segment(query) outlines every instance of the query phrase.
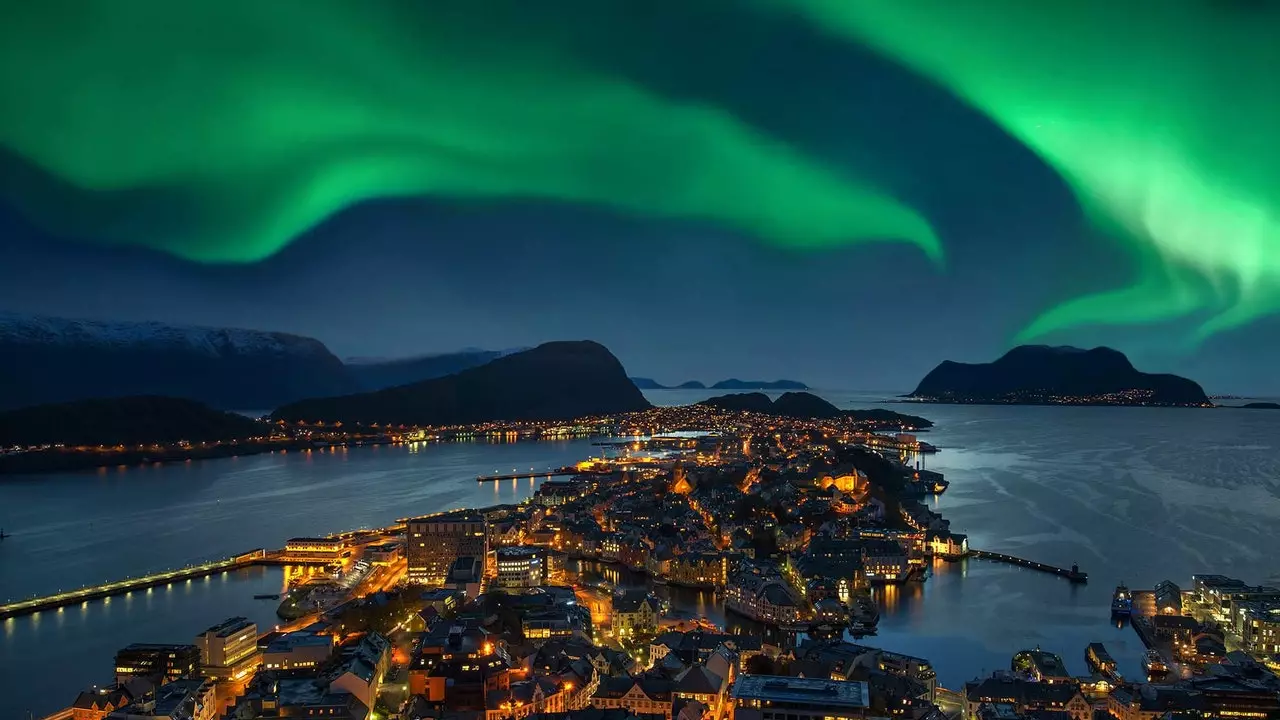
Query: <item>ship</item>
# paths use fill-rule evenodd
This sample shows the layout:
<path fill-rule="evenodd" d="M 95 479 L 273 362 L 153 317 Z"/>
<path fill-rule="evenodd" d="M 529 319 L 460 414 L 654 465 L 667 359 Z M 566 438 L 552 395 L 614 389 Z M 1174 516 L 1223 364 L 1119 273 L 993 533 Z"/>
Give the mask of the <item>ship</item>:
<path fill-rule="evenodd" d="M 1160 654 L 1155 650 L 1149 650 L 1146 654 L 1143 661 L 1143 666 L 1149 677 L 1161 677 L 1169 672 L 1168 666 L 1164 661 Z"/>
<path fill-rule="evenodd" d="M 1131 593 L 1125 584 L 1122 582 L 1115 588 L 1111 605 L 1111 612 L 1114 617 L 1127 617 L 1131 615 L 1133 602 Z"/>

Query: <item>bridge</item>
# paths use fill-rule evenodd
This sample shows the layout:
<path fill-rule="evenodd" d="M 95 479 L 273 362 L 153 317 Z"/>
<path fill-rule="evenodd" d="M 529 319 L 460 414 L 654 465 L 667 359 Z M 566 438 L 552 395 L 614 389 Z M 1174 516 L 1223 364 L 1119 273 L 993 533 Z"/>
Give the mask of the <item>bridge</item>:
<path fill-rule="evenodd" d="M 1005 554 L 981 550 L 970 550 L 967 556 L 980 559 L 1009 564 L 1052 574 L 1063 577 L 1076 584 L 1082 584 L 1087 583 L 1088 574 L 1080 571 L 1077 565 L 1073 565 L 1070 569 L 1058 567 Z"/>
<path fill-rule="evenodd" d="M 154 587 L 195 579 L 270 561 L 266 550 L 256 549 L 233 557 L 172 570 L 85 587 L 70 591 L 0 605 L 0 620 L 35 613 Z"/>

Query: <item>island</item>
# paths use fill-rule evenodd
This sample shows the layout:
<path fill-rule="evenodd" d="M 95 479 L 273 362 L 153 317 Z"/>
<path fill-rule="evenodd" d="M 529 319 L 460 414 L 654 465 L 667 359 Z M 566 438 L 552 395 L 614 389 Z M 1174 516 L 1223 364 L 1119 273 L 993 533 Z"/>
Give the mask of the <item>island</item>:
<path fill-rule="evenodd" d="M 1280 403 L 1272 402 L 1252 402 L 1237 406 L 1233 406 L 1242 409 L 1269 410 L 1275 410 L 1280 409 Z"/>
<path fill-rule="evenodd" d="M 831 419 L 842 418 L 867 424 L 878 429 L 890 428 L 901 429 L 926 429 L 933 426 L 932 422 L 924 418 L 883 409 L 866 409 L 842 410 L 823 398 L 808 392 L 785 392 L 775 400 L 760 392 L 721 395 L 702 401 L 698 405 L 729 411 L 751 412 L 795 419 Z"/>
<path fill-rule="evenodd" d="M 908 397 L 917 401 L 944 403 L 1212 407 L 1201 386 L 1192 380 L 1171 374 L 1151 374 L 1136 370 L 1123 353 L 1107 347 L 1084 349 L 1066 346 L 1029 345 L 1016 347 L 992 363 L 962 363 L 946 360 L 930 371 Z"/>
<path fill-rule="evenodd" d="M 306 400 L 284 405 L 272 414 L 275 420 L 393 425 L 444 426 L 500 421 L 527 420 L 554 421 L 638 411 L 651 407 L 614 355 L 602 345 L 589 341 L 563 341 L 547 343 L 526 351 L 517 352 L 455 374 L 373 392 Z"/>
<path fill-rule="evenodd" d="M 724 390 L 808 390 L 808 386 L 798 381 L 782 379 L 773 381 L 743 380 L 732 378 L 713 383 L 709 389 Z M 631 377 L 632 382 L 641 390 L 681 390 L 708 389 L 707 385 L 700 381 L 694 380 L 687 381 L 674 386 L 662 384 L 651 378 L 645 377 Z"/>
<path fill-rule="evenodd" d="M 736 378 L 730 378 L 713 384 L 710 389 L 725 390 L 809 390 L 808 386 L 801 382 L 783 379 L 771 381 L 751 380 L 740 380 Z"/>

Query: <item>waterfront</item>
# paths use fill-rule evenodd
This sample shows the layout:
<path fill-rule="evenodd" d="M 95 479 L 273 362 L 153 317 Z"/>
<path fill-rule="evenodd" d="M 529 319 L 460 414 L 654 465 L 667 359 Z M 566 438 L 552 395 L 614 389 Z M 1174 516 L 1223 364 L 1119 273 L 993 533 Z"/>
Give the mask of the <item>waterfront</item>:
<path fill-rule="evenodd" d="M 944 450 L 925 462 L 952 481 L 946 496 L 930 502 L 977 546 L 1067 567 L 1075 561 L 1090 574 L 1090 585 L 1078 588 L 1054 576 L 972 560 L 956 565 L 941 564 L 930 581 L 885 594 L 879 634 L 864 643 L 931 658 L 947 687 L 1008 664 L 1013 651 L 1038 644 L 1062 655 L 1072 673 L 1085 674 L 1083 650 L 1089 641 L 1105 642 L 1127 676 L 1136 676 L 1141 646 L 1132 630 L 1111 627 L 1107 611 L 1112 587 L 1121 580 L 1138 589 L 1168 578 L 1186 587 L 1193 572 L 1223 572 L 1259 582 L 1277 573 L 1267 551 L 1280 510 L 1279 413 L 1182 409 L 901 405 L 892 408 L 926 416 L 939 426 L 926 437 Z M 452 444 L 351 449 L 346 452 L 278 455 L 14 480 L 0 484 L 0 524 L 16 534 L 0 545 L 0 595 L 17 597 L 218 557 L 259 546 L 276 547 L 289 537 L 386 523 L 399 516 L 519 500 L 533 489 L 528 480 L 478 485 L 474 475 L 518 467 L 561 466 L 599 451 L 587 440 L 531 444 Z M 260 585 L 217 577 L 165 595 L 174 599 L 155 606 L 126 599 L 6 622 L 0 636 L 0 677 L 17 677 L 8 667 L 58 668 L 46 683 L 0 681 L 0 718 L 64 707 L 81 685 L 109 677 L 112 651 L 131 642 L 187 641 L 199 630 L 234 613 L 272 613 L 275 604 L 250 599 Z M 703 594 L 676 591 L 677 608 L 716 620 L 720 609 Z M 866 396 L 821 392 L 842 407 L 866 406 Z M 683 392 L 657 391 L 649 397 L 664 404 L 700 399 Z M 262 570 L 264 581 L 267 592 L 279 592 L 278 571 Z M 75 633 L 94 636 L 68 651 Z"/>

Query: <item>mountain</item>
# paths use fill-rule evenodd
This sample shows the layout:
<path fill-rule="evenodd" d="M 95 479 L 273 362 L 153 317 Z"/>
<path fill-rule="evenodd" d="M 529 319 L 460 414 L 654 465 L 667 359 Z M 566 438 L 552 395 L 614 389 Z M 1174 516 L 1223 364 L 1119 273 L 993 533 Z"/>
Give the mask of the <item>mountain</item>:
<path fill-rule="evenodd" d="M 351 358 L 346 361 L 346 368 L 360 391 L 374 391 L 449 375 L 490 362 L 514 351 L 500 351 L 469 348 L 456 352 L 425 355 L 398 359 L 377 359 Z"/>
<path fill-rule="evenodd" d="M 714 407 L 722 410 L 754 412 L 766 414 L 773 414 L 773 401 L 766 394 L 758 392 L 740 393 L 723 395 L 710 398 L 697 403 L 698 405 Z"/>
<path fill-rule="evenodd" d="M 224 409 L 270 408 L 302 397 L 349 392 L 357 389 L 342 363 L 319 340 L 290 334 L 239 329 L 177 326 L 154 322 L 110 322 L 49 317 L 0 315 L 0 408 L 108 397 L 155 395 L 190 398 Z"/>
<path fill-rule="evenodd" d="M 696 404 L 734 411 L 743 411 L 801 419 L 831 419 L 843 417 L 858 421 L 920 429 L 932 427 L 933 423 L 925 418 L 893 412 L 885 409 L 841 410 L 831 403 L 820 397 L 808 392 L 786 392 L 773 401 L 766 394 L 759 392 L 720 395 Z"/>
<path fill-rule="evenodd" d="M 650 378 L 640 377 L 632 377 L 630 378 L 637 387 L 643 390 L 664 390 L 679 389 L 683 390 L 700 389 L 706 389 L 706 385 L 699 381 L 694 380 L 684 382 L 675 386 L 669 386 L 663 385 Z"/>
<path fill-rule="evenodd" d="M 1087 350 L 1072 347 L 1020 346 L 1011 350 L 994 362 L 974 364 L 945 361 L 929 372 L 909 397 L 938 402 L 1040 404 L 1208 406 L 1209 402 L 1201 387 L 1193 381 L 1175 375 L 1143 373 L 1135 369 L 1123 353 L 1102 346 Z"/>
<path fill-rule="evenodd" d="M 195 401 L 157 396 L 134 396 L 40 405 L 0 412 L 0 447 L 47 445 L 60 444 L 71 446 L 174 444 L 179 441 L 206 442 L 259 437 L 269 434 L 270 427 L 241 415 L 215 410 Z"/>
<path fill-rule="evenodd" d="M 1280 409 L 1280 403 L 1272 402 L 1252 402 L 1237 406 L 1233 406 L 1243 409 L 1258 409 L 1273 410 Z"/>
<path fill-rule="evenodd" d="M 754 380 L 742 380 L 731 378 L 713 384 L 710 389 L 725 390 L 809 390 L 808 386 L 797 381 L 789 380 L 762 381 Z"/>
<path fill-rule="evenodd" d="M 806 392 L 786 392 L 773 401 L 772 414 L 795 418 L 805 418 L 828 419 L 838 417 L 844 414 L 835 405 L 816 395 Z"/>
<path fill-rule="evenodd" d="M 588 341 L 550 342 L 452 375 L 372 392 L 306 400 L 284 405 L 274 415 L 284 420 L 325 421 L 419 425 L 444 425 L 476 423 L 499 420 L 564 420 L 593 415 L 605 415 L 647 409 L 651 406 L 627 376 L 620 362 L 602 345 Z"/>

